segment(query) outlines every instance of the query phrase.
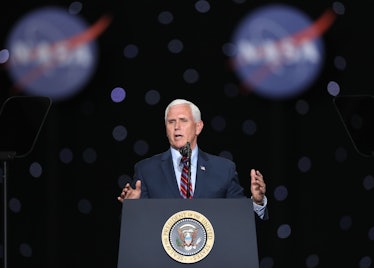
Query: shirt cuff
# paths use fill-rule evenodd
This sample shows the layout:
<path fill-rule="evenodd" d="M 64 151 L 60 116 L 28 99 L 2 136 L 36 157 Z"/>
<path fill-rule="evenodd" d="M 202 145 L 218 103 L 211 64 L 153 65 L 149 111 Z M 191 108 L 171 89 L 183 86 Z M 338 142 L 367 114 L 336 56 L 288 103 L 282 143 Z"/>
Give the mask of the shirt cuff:
<path fill-rule="evenodd" d="M 266 196 L 264 196 L 263 203 L 263 205 L 261 205 L 257 204 L 253 201 L 253 208 L 256 214 L 262 219 L 264 217 L 265 213 L 265 209 L 267 204 L 267 200 Z M 254 199 L 251 197 L 252 200 Z"/>

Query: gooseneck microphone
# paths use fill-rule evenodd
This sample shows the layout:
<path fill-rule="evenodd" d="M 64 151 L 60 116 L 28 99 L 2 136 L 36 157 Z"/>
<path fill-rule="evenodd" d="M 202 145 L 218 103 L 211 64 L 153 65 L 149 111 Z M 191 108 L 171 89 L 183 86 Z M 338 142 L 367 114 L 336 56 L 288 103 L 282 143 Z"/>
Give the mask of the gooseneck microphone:
<path fill-rule="evenodd" d="M 188 143 L 187 141 L 186 145 L 180 148 L 179 151 L 180 152 L 182 156 L 189 158 L 191 155 L 191 149 L 189 141 Z"/>
<path fill-rule="evenodd" d="M 187 198 L 190 198 L 190 193 L 191 195 L 189 188 L 190 190 L 191 178 L 191 156 L 192 152 L 191 147 L 189 142 L 187 142 L 186 145 L 180 148 L 179 151 L 180 152 L 182 156 L 187 158 L 188 173 L 187 180 Z"/>

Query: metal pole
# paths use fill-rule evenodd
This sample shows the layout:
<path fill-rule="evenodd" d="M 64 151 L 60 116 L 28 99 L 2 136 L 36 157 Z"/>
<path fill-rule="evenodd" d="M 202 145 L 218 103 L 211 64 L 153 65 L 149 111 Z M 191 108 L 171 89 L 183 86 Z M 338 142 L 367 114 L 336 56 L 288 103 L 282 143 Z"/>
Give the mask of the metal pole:
<path fill-rule="evenodd" d="M 8 224 L 7 215 L 7 211 L 8 207 L 7 202 L 7 182 L 8 168 L 8 164 L 6 160 L 4 160 L 3 163 L 3 236 L 4 234 L 3 245 L 3 267 L 6 268 L 8 267 L 8 253 L 7 244 L 8 246 L 7 237 L 7 222 Z"/>

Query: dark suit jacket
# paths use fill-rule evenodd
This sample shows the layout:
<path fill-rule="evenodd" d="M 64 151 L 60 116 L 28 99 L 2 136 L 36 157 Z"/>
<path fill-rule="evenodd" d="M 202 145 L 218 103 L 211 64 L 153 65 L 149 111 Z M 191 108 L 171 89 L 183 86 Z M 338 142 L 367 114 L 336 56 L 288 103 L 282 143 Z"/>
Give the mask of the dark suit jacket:
<path fill-rule="evenodd" d="M 197 163 L 196 183 L 193 198 L 247 198 L 244 193 L 244 190 L 240 184 L 239 181 L 235 163 L 228 159 L 207 153 L 199 149 Z M 142 181 L 141 188 L 141 198 L 182 198 L 180 194 L 179 189 L 175 175 L 172 158 L 171 149 L 167 151 L 142 160 L 135 164 L 134 171 L 134 182 L 139 179 Z M 266 207 L 262 220 L 269 220 L 268 210 Z"/>
<path fill-rule="evenodd" d="M 204 152 L 199 149 L 198 155 L 196 181 L 195 190 L 193 196 L 195 198 L 246 198 L 244 192 L 239 182 L 235 164 L 231 160 Z M 135 181 L 140 179 L 142 182 L 142 187 L 141 198 L 182 198 L 180 194 L 175 175 L 172 158 L 171 149 L 167 151 L 139 161 L 134 168 L 134 177 Z"/>

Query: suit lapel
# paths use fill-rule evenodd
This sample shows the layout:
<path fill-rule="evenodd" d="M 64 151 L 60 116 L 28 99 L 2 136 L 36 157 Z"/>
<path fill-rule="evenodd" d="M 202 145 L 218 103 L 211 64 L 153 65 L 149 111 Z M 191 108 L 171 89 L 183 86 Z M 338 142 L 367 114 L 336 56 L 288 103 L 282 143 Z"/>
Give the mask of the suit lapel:
<path fill-rule="evenodd" d="M 161 159 L 162 159 L 161 164 L 162 171 L 165 177 L 166 177 L 167 185 L 161 186 L 166 188 L 165 189 L 165 196 L 169 196 L 167 192 L 171 193 L 173 198 L 178 198 L 182 197 L 180 196 L 179 187 L 177 183 L 175 174 L 174 169 L 171 152 L 169 148 L 169 150 L 163 153 Z"/>
<path fill-rule="evenodd" d="M 209 169 L 208 168 L 208 158 L 206 154 L 203 151 L 199 150 L 198 155 L 196 171 L 196 183 L 195 188 L 194 197 L 197 198 L 201 195 L 200 194 L 201 189 L 205 189 L 206 186 L 204 186 L 206 182 L 206 180 L 208 173 Z"/>

